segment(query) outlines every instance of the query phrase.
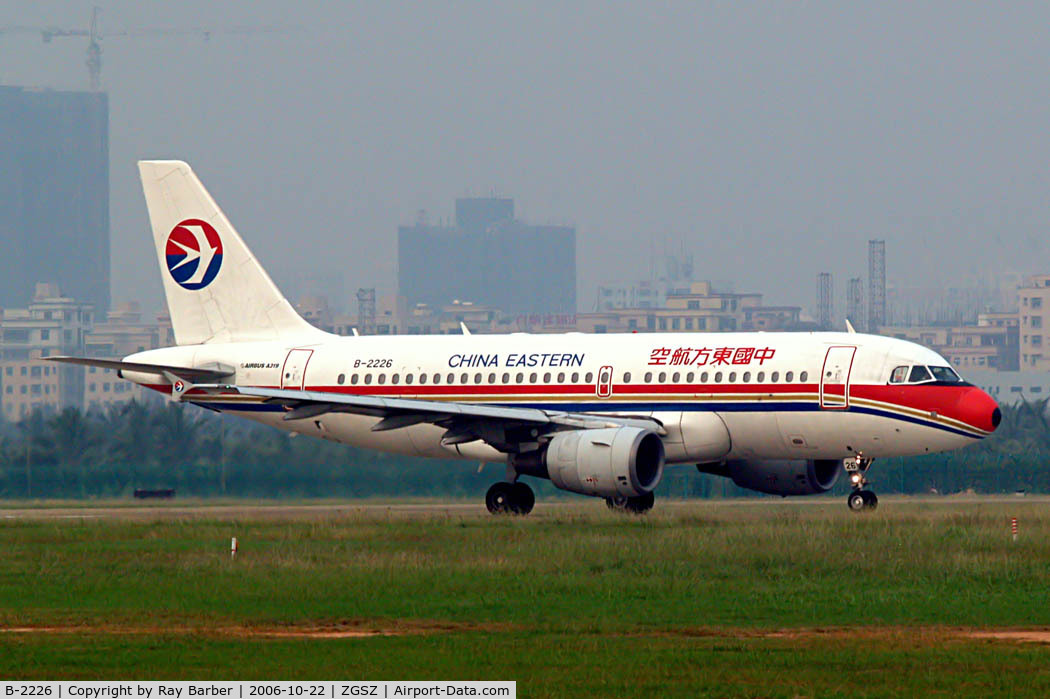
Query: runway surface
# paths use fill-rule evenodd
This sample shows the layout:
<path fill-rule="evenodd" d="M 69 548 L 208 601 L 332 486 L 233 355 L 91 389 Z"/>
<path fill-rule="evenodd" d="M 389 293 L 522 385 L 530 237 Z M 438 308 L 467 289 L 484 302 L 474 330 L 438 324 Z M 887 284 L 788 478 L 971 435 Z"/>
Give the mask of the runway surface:
<path fill-rule="evenodd" d="M 387 514 L 401 517 L 445 515 L 489 517 L 482 501 L 426 502 L 326 501 L 288 502 L 273 501 L 213 502 L 195 500 L 185 503 L 161 503 L 145 505 L 134 502 L 107 501 L 97 504 L 83 504 L 67 502 L 47 502 L 25 506 L 11 500 L 0 506 L 0 520 L 155 520 L 189 518 L 228 519 L 305 519 L 335 517 L 356 514 L 379 515 Z M 657 500 L 656 514 L 663 512 L 683 513 L 690 510 L 700 512 L 708 508 L 741 507 L 763 507 L 772 509 L 787 507 L 846 507 L 841 497 L 792 498 L 754 498 L 715 500 Z M 1025 496 L 1005 495 L 983 496 L 963 494 L 943 496 L 882 496 L 879 507 L 918 505 L 958 506 L 980 504 L 1050 504 L 1050 496 Z M 583 509 L 604 507 L 598 499 L 581 498 L 537 503 L 531 518 L 578 512 Z"/>

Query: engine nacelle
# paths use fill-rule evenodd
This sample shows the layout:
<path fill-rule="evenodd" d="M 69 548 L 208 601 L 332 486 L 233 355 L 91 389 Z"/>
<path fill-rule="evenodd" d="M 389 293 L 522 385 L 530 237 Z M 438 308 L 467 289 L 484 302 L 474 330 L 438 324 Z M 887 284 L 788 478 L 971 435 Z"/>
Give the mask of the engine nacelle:
<path fill-rule="evenodd" d="M 724 463 L 715 465 L 700 464 L 696 467 L 702 472 L 731 478 L 735 484 L 743 488 L 776 495 L 806 495 L 822 493 L 831 489 L 836 482 L 842 469 L 842 460 L 731 460 Z"/>
<path fill-rule="evenodd" d="M 621 427 L 567 431 L 556 433 L 542 454 L 542 463 L 547 476 L 558 488 L 588 495 L 606 497 L 636 497 L 651 492 L 661 480 L 665 461 L 665 452 L 662 440 L 655 431 L 636 427 Z M 538 475 L 534 470 L 524 468 L 522 472 Z"/>

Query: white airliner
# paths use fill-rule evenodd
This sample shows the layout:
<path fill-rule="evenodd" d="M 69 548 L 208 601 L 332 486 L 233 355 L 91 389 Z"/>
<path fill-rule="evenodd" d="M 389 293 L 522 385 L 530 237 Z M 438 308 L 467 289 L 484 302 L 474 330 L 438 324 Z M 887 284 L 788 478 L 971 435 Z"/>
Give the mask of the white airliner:
<path fill-rule="evenodd" d="M 188 165 L 179 161 L 142 161 L 139 166 L 177 346 L 141 352 L 122 359 L 56 357 L 52 360 L 117 369 L 123 378 L 170 395 L 172 399 L 247 417 L 283 429 L 362 447 L 415 456 L 505 463 L 505 479 L 491 486 L 485 501 L 491 512 L 528 513 L 535 497 L 521 475 L 548 479 L 560 489 L 605 498 L 609 506 L 641 513 L 651 508 L 666 464 L 695 464 L 701 472 L 727 477 L 740 486 L 765 493 L 796 495 L 826 492 L 845 469 L 853 486 L 847 502 L 853 511 L 876 507 L 877 497 L 867 487 L 866 472 L 873 459 L 951 450 L 974 443 L 994 431 L 1002 417 L 994 399 L 962 379 L 938 353 L 906 341 L 857 333 L 816 333 L 469 335 L 342 337 L 323 332 L 304 321 L 281 294 Z"/>

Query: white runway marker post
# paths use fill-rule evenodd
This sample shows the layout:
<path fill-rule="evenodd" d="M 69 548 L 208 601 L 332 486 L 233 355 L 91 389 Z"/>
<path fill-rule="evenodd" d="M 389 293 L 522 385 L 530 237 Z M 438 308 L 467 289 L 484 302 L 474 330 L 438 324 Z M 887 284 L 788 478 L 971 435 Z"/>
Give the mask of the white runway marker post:
<path fill-rule="evenodd" d="M 1016 517 L 1011 517 L 1011 526 L 1012 540 L 1016 542 L 1018 539 L 1018 522 Z"/>
<path fill-rule="evenodd" d="M 230 551 L 231 559 L 235 559 L 238 547 L 238 542 L 236 537 L 231 537 Z"/>

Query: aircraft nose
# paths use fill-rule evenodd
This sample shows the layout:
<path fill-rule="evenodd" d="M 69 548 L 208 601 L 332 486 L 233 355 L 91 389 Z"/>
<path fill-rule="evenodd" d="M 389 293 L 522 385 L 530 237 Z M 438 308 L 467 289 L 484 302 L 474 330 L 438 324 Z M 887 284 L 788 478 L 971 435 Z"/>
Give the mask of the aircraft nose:
<path fill-rule="evenodd" d="M 970 387 L 960 398 L 958 405 L 960 416 L 962 420 L 976 428 L 990 433 L 995 431 L 1002 419 L 1002 413 L 996 401 L 984 391 L 975 387 Z"/>

